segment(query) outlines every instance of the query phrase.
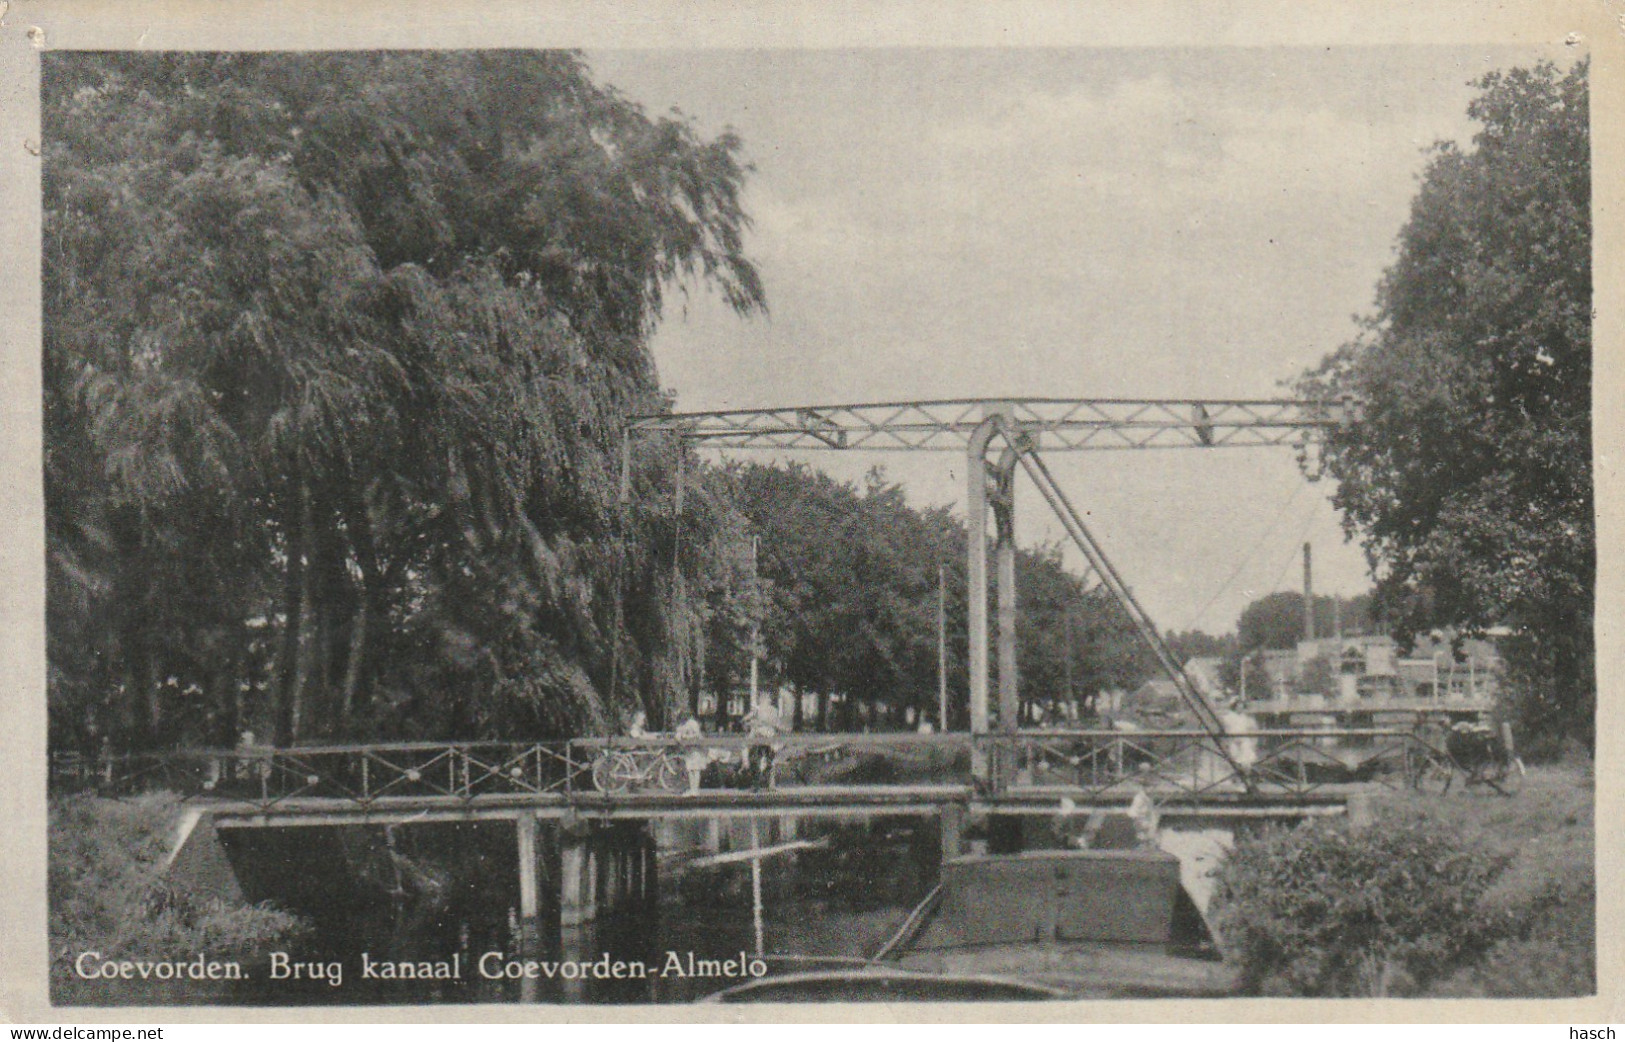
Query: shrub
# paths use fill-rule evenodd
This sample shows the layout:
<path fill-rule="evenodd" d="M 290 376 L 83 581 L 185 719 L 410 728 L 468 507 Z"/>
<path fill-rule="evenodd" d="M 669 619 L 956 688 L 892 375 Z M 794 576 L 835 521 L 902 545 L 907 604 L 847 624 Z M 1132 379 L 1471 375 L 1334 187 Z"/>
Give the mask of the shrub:
<path fill-rule="evenodd" d="M 1495 937 L 1476 907 L 1505 860 L 1463 845 L 1455 833 L 1432 821 L 1388 821 L 1380 827 L 1357 830 L 1345 824 L 1310 823 L 1291 829 L 1272 828 L 1238 841 L 1221 870 L 1211 912 L 1228 957 L 1239 965 L 1243 989 L 1253 994 L 1321 996 L 1375 996 L 1415 994 L 1462 962 L 1483 953 Z"/>

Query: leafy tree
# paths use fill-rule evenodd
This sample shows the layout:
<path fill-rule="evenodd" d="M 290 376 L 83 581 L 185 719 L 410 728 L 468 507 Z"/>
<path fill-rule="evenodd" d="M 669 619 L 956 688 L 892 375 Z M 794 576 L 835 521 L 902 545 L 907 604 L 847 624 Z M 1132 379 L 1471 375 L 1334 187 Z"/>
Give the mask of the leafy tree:
<path fill-rule="evenodd" d="M 1249 604 L 1243 611 L 1237 622 L 1237 636 L 1240 647 L 1248 651 L 1259 648 L 1279 650 L 1294 648 L 1304 635 L 1302 594 L 1288 591 L 1271 593 Z"/>
<path fill-rule="evenodd" d="M 147 743 L 228 739 L 243 725 L 286 739 L 336 733 L 464 735 L 564 733 L 603 725 L 631 702 L 673 699 L 695 656 L 703 591 L 730 508 L 700 491 L 675 512 L 667 491 L 680 456 L 669 443 L 632 445 L 631 498 L 618 495 L 624 416 L 664 408 L 645 341 L 670 287 L 684 279 L 714 286 L 741 312 L 762 307 L 762 286 L 742 250 L 740 142 L 728 133 L 706 142 L 681 120 L 651 119 L 564 52 L 50 55 L 44 64 L 46 476 L 54 739 Z"/>
<path fill-rule="evenodd" d="M 1232 634 L 1217 636 L 1208 634 L 1202 630 L 1176 631 L 1169 630 L 1163 639 L 1177 661 L 1183 662 L 1192 657 L 1226 656 L 1234 652 L 1236 645 L 1236 637 Z"/>
<path fill-rule="evenodd" d="M 1481 126 L 1469 149 L 1437 144 L 1364 331 L 1298 381 L 1304 396 L 1351 399 L 1355 419 L 1326 437 L 1321 466 L 1338 484 L 1335 500 L 1348 531 L 1360 535 L 1377 581 L 1378 599 L 1397 634 L 1442 625 L 1511 627 L 1516 637 L 1502 647 L 1514 672 L 1525 680 L 1522 709 L 1530 722 L 1590 738 L 1594 722 L 1593 607 L 1595 560 L 1591 458 L 1591 241 L 1587 63 L 1579 62 L 1565 72 L 1548 63 L 1484 76 L 1468 112 Z"/>
<path fill-rule="evenodd" d="M 1018 550 L 1016 568 L 1017 590 L 1017 655 L 1023 723 L 1034 704 L 1051 711 L 1066 703 L 1088 703 L 1098 691 L 1098 671 L 1105 665 L 1100 656 L 1082 654 L 1092 618 L 1083 580 L 1065 571 L 1059 545 Z"/>
<path fill-rule="evenodd" d="M 1236 640 L 1242 650 L 1249 651 L 1260 648 L 1279 650 L 1295 648 L 1304 635 L 1303 595 L 1295 591 L 1279 591 L 1250 602 L 1238 618 Z M 1350 599 L 1325 595 L 1314 597 L 1314 623 L 1317 636 L 1330 637 L 1339 628 L 1346 634 L 1370 632 L 1370 596 L 1362 594 Z"/>
<path fill-rule="evenodd" d="M 1096 585 L 1083 594 L 1080 609 L 1048 624 L 1069 627 L 1076 625 L 1077 642 L 1069 647 L 1067 666 L 1077 670 L 1069 689 L 1080 714 L 1089 716 L 1099 712 L 1099 696 L 1110 689 L 1131 692 L 1161 673 L 1154 654 L 1144 642 L 1133 622 L 1104 587 Z"/>
<path fill-rule="evenodd" d="M 936 704 L 938 564 L 948 566 L 950 593 L 961 589 L 963 532 L 944 511 L 915 511 L 905 503 L 901 490 L 874 471 L 862 490 L 804 466 L 733 466 L 726 471 L 732 496 L 760 541 L 759 564 L 765 678 L 820 696 L 819 727 L 857 725 L 853 712 L 860 702 L 897 716 L 908 707 L 933 711 Z M 962 701 L 963 594 L 958 592 L 950 606 L 950 671 L 957 703 Z M 738 686 L 747 661 L 742 655 L 719 687 Z M 847 715 L 844 720 L 829 720 L 830 696 L 839 694 Z"/>

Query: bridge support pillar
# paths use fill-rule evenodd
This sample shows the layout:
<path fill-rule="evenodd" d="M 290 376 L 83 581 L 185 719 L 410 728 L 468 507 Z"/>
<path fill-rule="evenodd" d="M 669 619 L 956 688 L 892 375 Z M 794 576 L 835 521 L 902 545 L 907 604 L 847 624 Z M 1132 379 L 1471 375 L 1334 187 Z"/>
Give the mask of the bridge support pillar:
<path fill-rule="evenodd" d="M 645 836 L 642 852 L 642 903 L 647 908 L 657 907 L 659 894 L 658 845 L 651 831 Z"/>
<path fill-rule="evenodd" d="M 516 820 L 516 838 L 520 899 L 520 945 L 522 958 L 535 959 L 541 957 L 540 930 L 539 854 L 537 840 L 538 823 L 535 814 L 522 812 Z M 535 980 L 521 979 L 521 1002 L 533 1002 L 538 999 Z"/>
<path fill-rule="evenodd" d="M 972 435 L 967 456 L 967 554 L 968 669 L 970 728 L 973 735 L 984 735 L 988 729 L 988 682 L 989 678 L 987 600 L 988 570 L 986 534 L 988 489 L 986 454 L 988 442 L 996 429 L 996 419 L 988 418 L 983 421 Z"/>
<path fill-rule="evenodd" d="M 986 456 L 989 444 L 1011 412 L 1009 403 L 992 402 L 984 404 L 982 420 L 971 434 L 967 448 L 967 533 L 968 685 L 973 777 L 986 787 L 991 781 L 985 748 L 973 738 L 989 733 L 989 678 L 988 551 L 986 534 L 989 503 L 989 468 Z"/>
<path fill-rule="evenodd" d="M 581 915 L 583 922 L 596 919 L 603 890 L 602 878 L 603 866 L 601 854 L 590 841 L 584 842 L 585 871 Z"/>
<path fill-rule="evenodd" d="M 582 961 L 585 957 L 589 922 L 596 916 L 599 888 L 597 878 L 599 863 L 591 842 L 593 828 L 573 822 L 558 829 L 559 881 L 559 927 L 560 959 L 567 961 Z M 579 1002 L 585 998 L 585 982 L 579 978 L 563 980 L 562 997 L 565 1002 Z"/>
<path fill-rule="evenodd" d="M 1006 448 L 993 471 L 995 532 L 995 553 L 998 595 L 998 655 L 999 731 L 1012 734 L 1019 729 L 1019 679 L 1016 638 L 1017 601 L 1015 575 L 1016 544 L 1015 537 L 1014 471 L 1017 461 L 1014 451 Z"/>
<path fill-rule="evenodd" d="M 998 716 L 1000 733 L 1014 735 L 1020 726 L 1019 676 L 1016 634 L 1017 612 L 1014 473 L 1019 458 L 1012 448 L 1005 448 L 991 474 L 995 537 L 995 554 L 997 585 Z M 1015 767 L 1013 755 L 999 755 L 994 758 L 990 775 L 992 791 L 1001 793 L 1011 784 Z"/>
<path fill-rule="evenodd" d="M 592 918 L 591 873 L 592 867 L 585 835 L 566 833 L 561 836 L 560 853 L 560 927 L 570 928 L 579 926 Z"/>
<path fill-rule="evenodd" d="M 583 962 L 588 960 L 587 945 L 587 928 L 582 924 L 562 926 L 560 932 L 560 960 L 568 962 Z M 586 980 L 580 974 L 562 979 L 561 988 L 563 1002 L 568 1003 L 579 1003 L 585 1000 Z"/>
<path fill-rule="evenodd" d="M 939 812 L 940 860 L 945 863 L 959 856 L 963 849 L 963 835 L 967 809 L 963 804 L 947 803 L 942 805 Z"/>
<path fill-rule="evenodd" d="M 636 865 L 637 850 L 628 837 L 619 837 L 614 855 L 614 892 L 610 905 L 611 911 L 620 911 L 631 906 L 637 890 Z"/>
<path fill-rule="evenodd" d="M 539 926 L 540 904 L 537 833 L 537 820 L 534 814 L 522 813 L 516 820 L 517 853 L 520 899 L 521 944 L 526 957 L 533 958 L 539 954 Z"/>

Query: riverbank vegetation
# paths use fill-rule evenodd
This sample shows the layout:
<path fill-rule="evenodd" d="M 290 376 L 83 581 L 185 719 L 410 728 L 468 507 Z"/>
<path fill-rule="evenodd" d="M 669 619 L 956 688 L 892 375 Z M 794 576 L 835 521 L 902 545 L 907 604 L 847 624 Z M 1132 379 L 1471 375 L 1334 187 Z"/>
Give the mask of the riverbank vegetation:
<path fill-rule="evenodd" d="M 1397 793 L 1376 807 L 1377 823 L 1361 827 L 1345 822 L 1269 830 L 1240 840 L 1221 868 L 1212 914 L 1228 957 L 1240 967 L 1244 988 L 1251 994 L 1306 996 L 1554 997 L 1592 994 L 1596 986 L 1593 792 L 1589 765 L 1565 764 L 1531 769 L 1525 788 L 1512 799 L 1470 791 L 1444 796 Z"/>
<path fill-rule="evenodd" d="M 301 919 L 268 905 L 247 905 L 199 895 L 165 874 L 164 865 L 179 817 L 179 800 L 163 793 L 132 800 L 107 800 L 89 796 L 54 797 L 48 807 L 49 977 L 52 1001 L 63 1005 L 150 1002 L 167 987 L 180 988 L 196 1002 L 200 985 L 192 981 L 161 982 L 81 979 L 74 962 L 87 953 L 99 953 L 95 962 L 125 960 L 173 961 L 201 956 L 217 961 L 248 961 L 269 948 L 297 938 L 304 928 Z"/>

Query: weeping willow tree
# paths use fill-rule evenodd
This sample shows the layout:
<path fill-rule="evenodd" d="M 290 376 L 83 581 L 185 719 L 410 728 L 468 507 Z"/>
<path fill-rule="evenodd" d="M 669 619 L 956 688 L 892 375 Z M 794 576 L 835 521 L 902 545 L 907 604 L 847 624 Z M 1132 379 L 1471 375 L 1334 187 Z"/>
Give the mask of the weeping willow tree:
<path fill-rule="evenodd" d="M 672 503 L 673 445 L 634 444 L 629 496 L 621 496 L 621 424 L 627 414 L 664 409 L 646 340 L 673 285 L 710 286 L 742 314 L 764 307 L 761 284 L 743 249 L 741 143 L 729 133 L 705 140 L 686 121 L 652 117 L 592 77 L 577 55 L 548 52 L 290 55 L 48 54 L 44 63 L 45 375 L 49 651 L 53 741 L 134 746 L 227 740 L 244 728 L 285 741 L 340 735 L 458 737 L 567 734 L 602 727 L 628 706 L 679 702 L 698 632 L 728 575 L 729 507 L 704 493 Z"/>

